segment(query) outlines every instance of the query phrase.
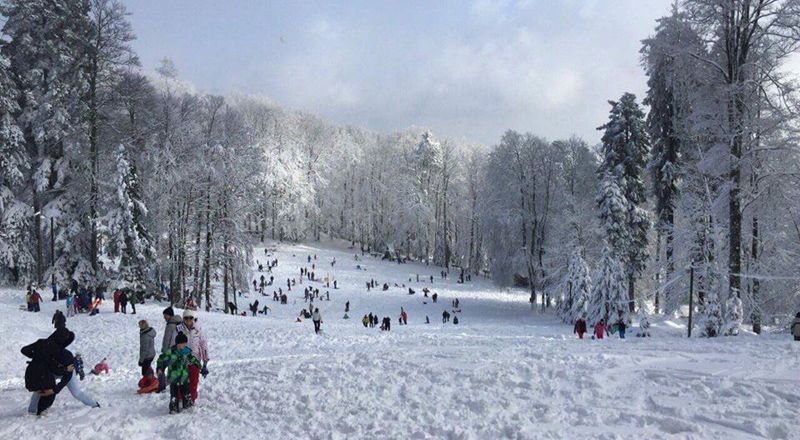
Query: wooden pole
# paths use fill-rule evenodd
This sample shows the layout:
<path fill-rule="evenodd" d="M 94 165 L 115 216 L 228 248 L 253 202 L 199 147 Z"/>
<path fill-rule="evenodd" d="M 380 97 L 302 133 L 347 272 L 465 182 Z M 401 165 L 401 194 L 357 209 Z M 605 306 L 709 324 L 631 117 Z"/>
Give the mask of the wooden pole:
<path fill-rule="evenodd" d="M 692 330 L 693 306 L 693 266 L 690 266 L 690 275 L 689 298 L 689 307 L 688 330 L 688 336 L 686 337 L 691 337 Z"/>

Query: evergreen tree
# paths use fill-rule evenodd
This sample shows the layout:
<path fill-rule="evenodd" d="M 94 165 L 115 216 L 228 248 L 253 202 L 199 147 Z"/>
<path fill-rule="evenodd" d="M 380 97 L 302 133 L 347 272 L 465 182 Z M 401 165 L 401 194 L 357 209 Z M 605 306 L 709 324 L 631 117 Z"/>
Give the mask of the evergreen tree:
<path fill-rule="evenodd" d="M 147 214 L 147 210 L 142 198 L 141 190 L 136 166 L 130 158 L 124 145 L 120 144 L 116 153 L 116 174 L 117 178 L 116 195 L 113 207 L 106 216 L 107 230 L 109 234 L 109 255 L 119 257 L 118 276 L 121 286 L 130 288 L 134 291 L 144 291 L 148 283 L 147 275 L 154 252 L 149 234 L 144 224 L 144 219 Z"/>
<path fill-rule="evenodd" d="M 70 155 L 77 152 L 79 125 L 85 109 L 83 98 L 86 88 L 86 36 L 91 32 L 88 20 L 89 3 L 85 0 L 9 0 L 0 7 L 0 13 L 6 17 L 2 32 L 11 39 L 2 49 L 2 53 L 9 59 L 11 72 L 19 91 L 17 123 L 22 131 L 26 149 L 31 161 L 28 178 L 34 213 L 32 230 L 35 243 L 36 281 L 42 282 L 44 269 L 43 228 L 41 223 L 44 216 L 56 219 L 66 229 L 74 228 L 73 220 L 83 218 L 79 213 L 63 211 L 81 206 L 70 201 L 71 179 Z M 62 230 L 59 234 L 72 245 L 77 237 Z M 76 268 L 70 266 L 68 276 Z"/>
<path fill-rule="evenodd" d="M 634 290 L 636 277 L 644 270 L 647 257 L 647 233 L 650 225 L 647 213 L 640 207 L 645 201 L 644 170 L 649 146 L 644 123 L 644 113 L 636 102 L 635 94 L 625 93 L 618 102 L 610 101 L 612 107 L 608 123 L 599 128 L 604 131 L 602 138 L 602 159 L 598 172 L 602 179 L 598 202 L 601 220 L 614 253 L 624 265 L 628 284 L 628 298 L 629 310 L 633 313 L 635 301 Z M 615 197 L 613 205 L 609 199 L 609 191 L 614 190 L 612 180 L 622 196 Z M 620 220 L 621 214 L 615 210 L 623 207 L 625 212 L 624 221 Z"/>
<path fill-rule="evenodd" d="M 33 257 L 30 250 L 28 233 L 29 229 L 29 218 L 33 213 L 31 207 L 18 196 L 24 184 L 28 166 L 28 160 L 22 133 L 16 123 L 14 115 L 19 111 L 16 88 L 9 75 L 9 64 L 7 59 L 0 54 L 0 280 L 7 277 L 14 282 L 29 278 L 30 270 L 33 266 Z"/>
<path fill-rule="evenodd" d="M 622 267 L 611 249 L 604 247 L 600 263 L 593 278 L 594 283 L 587 307 L 587 322 L 593 324 L 602 319 L 607 323 L 609 319 L 616 319 L 621 316 L 626 322 L 630 322 L 625 294 L 625 278 Z"/>
<path fill-rule="evenodd" d="M 572 323 L 585 312 L 591 295 L 592 283 L 588 267 L 581 254 L 581 250 L 576 250 L 570 258 L 567 273 L 562 288 L 565 296 L 559 305 L 558 311 L 564 322 Z"/>

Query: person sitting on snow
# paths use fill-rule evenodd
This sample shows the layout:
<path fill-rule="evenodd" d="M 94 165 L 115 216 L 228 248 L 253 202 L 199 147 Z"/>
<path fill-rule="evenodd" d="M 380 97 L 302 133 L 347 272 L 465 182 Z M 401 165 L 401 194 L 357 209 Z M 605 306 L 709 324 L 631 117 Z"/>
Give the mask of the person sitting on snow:
<path fill-rule="evenodd" d="M 95 375 L 99 375 L 104 372 L 106 373 L 104 374 L 109 374 L 110 369 L 107 363 L 107 358 L 103 358 L 101 362 L 95 365 L 95 366 L 91 371 L 91 373 Z"/>
<path fill-rule="evenodd" d="M 143 376 L 138 383 L 138 387 L 137 394 L 147 394 L 152 393 L 158 391 L 159 387 L 159 382 L 156 376 L 155 376 L 152 368 L 148 366 Z"/>

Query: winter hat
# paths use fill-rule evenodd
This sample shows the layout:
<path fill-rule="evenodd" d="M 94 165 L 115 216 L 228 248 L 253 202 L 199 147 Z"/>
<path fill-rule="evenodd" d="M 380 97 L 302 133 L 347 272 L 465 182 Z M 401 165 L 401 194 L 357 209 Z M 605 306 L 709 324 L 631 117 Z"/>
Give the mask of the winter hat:
<path fill-rule="evenodd" d="M 188 339 L 186 335 L 184 333 L 180 332 L 176 335 L 175 340 L 175 344 L 188 343 Z"/>
<path fill-rule="evenodd" d="M 58 359 L 59 361 L 62 365 L 67 366 L 73 363 L 74 361 L 74 356 L 69 350 L 63 349 L 59 355 Z"/>
<path fill-rule="evenodd" d="M 73 342 L 75 337 L 73 332 L 69 331 L 64 326 L 55 330 L 48 338 L 50 340 L 61 348 L 65 348 Z"/>
<path fill-rule="evenodd" d="M 195 314 L 194 311 L 189 309 L 185 309 L 183 312 L 183 318 L 185 318 L 190 317 L 195 318 Z"/>
<path fill-rule="evenodd" d="M 163 315 L 166 315 L 170 317 L 176 316 L 175 315 L 173 308 L 170 306 L 163 310 Z"/>

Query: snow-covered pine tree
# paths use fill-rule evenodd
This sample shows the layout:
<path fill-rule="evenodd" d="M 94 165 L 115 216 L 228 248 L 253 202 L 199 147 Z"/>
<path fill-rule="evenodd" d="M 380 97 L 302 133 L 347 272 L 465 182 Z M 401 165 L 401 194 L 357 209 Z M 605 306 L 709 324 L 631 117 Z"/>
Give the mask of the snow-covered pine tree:
<path fill-rule="evenodd" d="M 630 312 L 634 312 L 635 298 L 635 280 L 645 267 L 647 257 L 647 233 L 650 225 L 647 213 L 640 207 L 645 201 L 644 172 L 649 145 L 645 129 L 644 113 L 636 102 L 636 96 L 625 92 L 618 102 L 609 101 L 612 107 L 608 122 L 598 129 L 605 131 L 602 137 L 602 158 L 598 173 L 602 178 L 601 193 L 597 200 L 601 210 L 600 215 L 613 251 L 622 262 L 624 266 L 628 284 L 628 303 Z M 620 223 L 616 217 L 610 217 L 603 206 L 606 201 L 603 193 L 609 190 L 607 180 L 613 180 L 621 193 L 626 210 L 625 221 Z"/>
<path fill-rule="evenodd" d="M 562 289 L 564 296 L 563 300 L 559 303 L 558 312 L 564 322 L 572 323 L 585 312 L 591 295 L 592 283 L 588 267 L 581 254 L 581 249 L 576 249 L 570 258 L 568 268 L 563 282 Z"/>
<path fill-rule="evenodd" d="M 116 152 L 116 195 L 111 208 L 105 218 L 106 228 L 108 235 L 108 247 L 109 257 L 119 257 L 118 274 L 119 286 L 130 288 L 136 291 L 144 291 L 148 283 L 148 273 L 155 252 L 151 243 L 151 239 L 144 223 L 147 210 L 142 198 L 141 190 L 136 166 L 130 158 L 125 145 L 120 144 Z"/>
<path fill-rule="evenodd" d="M 743 319 L 742 300 L 735 296 L 731 296 L 726 300 L 724 326 L 722 334 L 726 336 L 733 336 L 738 335 Z"/>
<path fill-rule="evenodd" d="M 587 322 L 592 325 L 600 320 L 615 321 L 621 316 L 626 322 L 630 322 L 629 315 L 628 301 L 625 297 L 625 276 L 621 265 L 610 248 L 606 246 L 603 250 L 600 264 L 592 278 L 593 284 L 587 307 Z"/>
<path fill-rule="evenodd" d="M 28 158 L 22 133 L 16 123 L 15 115 L 19 110 L 17 103 L 17 90 L 9 75 L 9 61 L 0 54 L 0 280 L 8 280 L 15 283 L 30 280 L 30 272 L 33 267 L 33 256 L 31 252 L 29 237 L 29 220 L 33 212 L 30 206 L 18 196 L 24 184 L 28 168 Z"/>
<path fill-rule="evenodd" d="M 663 237 L 665 262 L 664 278 L 671 281 L 675 268 L 674 243 L 675 212 L 677 200 L 680 195 L 678 184 L 682 170 L 681 166 L 683 143 L 688 139 L 687 120 L 690 110 L 689 97 L 694 85 L 694 61 L 686 52 L 699 47 L 703 44 L 675 5 L 670 16 L 659 18 L 655 36 L 644 41 L 642 51 L 644 68 L 648 78 L 648 91 L 643 103 L 651 108 L 646 119 L 647 131 L 652 144 L 648 164 L 655 200 L 656 228 L 660 244 Z M 674 311 L 677 302 L 672 286 L 667 286 L 663 293 L 666 313 Z M 657 312 L 662 302 L 657 291 L 654 304 Z"/>
<path fill-rule="evenodd" d="M 76 226 L 72 220 L 84 218 L 76 212 L 63 211 L 79 206 L 71 201 L 70 173 L 74 170 L 70 165 L 70 155 L 76 153 L 76 135 L 79 131 L 80 118 L 85 114 L 85 105 L 82 99 L 87 85 L 85 73 L 86 48 L 85 37 L 91 32 L 88 18 L 89 4 L 88 0 L 10 0 L 0 5 L 0 12 L 6 19 L 1 32 L 10 39 L 2 48 L 2 53 L 8 58 L 18 92 L 20 109 L 17 119 L 31 162 L 28 179 L 34 212 L 32 230 L 35 249 L 34 255 L 36 264 L 35 280 L 42 283 L 45 262 L 42 218 L 46 216 L 54 219 L 66 229 L 59 231 L 60 237 Z M 72 235 L 64 239 L 74 245 L 72 258 L 77 258 L 84 250 L 73 242 L 78 236 Z M 65 267 L 70 277 L 77 266 Z"/>

